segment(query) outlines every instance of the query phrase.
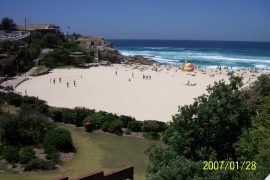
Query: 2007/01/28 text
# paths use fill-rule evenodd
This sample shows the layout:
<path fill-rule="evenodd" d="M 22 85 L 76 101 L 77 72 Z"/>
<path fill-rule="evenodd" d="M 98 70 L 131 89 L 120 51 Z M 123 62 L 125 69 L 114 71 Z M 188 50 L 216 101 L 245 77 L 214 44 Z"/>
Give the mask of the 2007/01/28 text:
<path fill-rule="evenodd" d="M 256 169 L 256 162 L 254 161 L 203 161 L 203 170 L 213 171 L 222 170 L 228 170 L 232 171 L 233 170 L 250 171 L 255 171 Z"/>

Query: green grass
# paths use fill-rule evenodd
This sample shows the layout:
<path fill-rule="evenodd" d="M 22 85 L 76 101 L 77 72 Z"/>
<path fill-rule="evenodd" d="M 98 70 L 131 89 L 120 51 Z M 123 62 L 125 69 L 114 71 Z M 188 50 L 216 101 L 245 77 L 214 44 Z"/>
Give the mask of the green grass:
<path fill-rule="evenodd" d="M 37 172 L 15 173 L 11 173 L 7 171 L 1 170 L 0 173 L 0 179 L 7 180 L 13 179 L 28 180 L 32 180 L 36 179 L 40 180 L 51 179 L 61 176 L 68 176 L 72 178 L 86 174 L 95 171 L 101 170 L 108 171 L 129 164 L 133 165 L 135 169 L 135 180 L 145 179 L 145 173 L 148 163 L 148 159 L 144 152 L 149 146 L 151 144 L 155 143 L 161 145 L 161 143 L 138 138 L 118 136 L 109 134 L 93 133 L 86 133 L 83 129 L 61 124 L 60 126 L 67 129 L 72 132 L 73 139 L 77 152 L 71 161 L 66 164 L 58 170 Z"/>

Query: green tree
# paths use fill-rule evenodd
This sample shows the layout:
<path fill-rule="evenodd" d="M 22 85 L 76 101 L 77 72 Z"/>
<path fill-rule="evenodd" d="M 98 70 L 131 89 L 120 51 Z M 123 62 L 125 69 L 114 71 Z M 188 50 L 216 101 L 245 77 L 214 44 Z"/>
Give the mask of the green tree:
<path fill-rule="evenodd" d="M 6 17 L 2 19 L 1 22 L 0 28 L 3 30 L 10 31 L 16 30 L 17 25 L 14 23 L 13 19 Z"/>
<path fill-rule="evenodd" d="M 231 179 L 235 176 L 238 176 L 237 172 L 233 172 L 225 173 L 221 172 L 213 173 L 206 173 L 202 171 L 202 161 L 209 160 L 236 160 L 235 150 L 233 145 L 238 139 L 244 129 L 250 126 L 250 115 L 247 111 L 247 106 L 241 97 L 241 93 L 239 89 L 241 86 L 241 78 L 235 77 L 231 77 L 229 85 L 222 81 L 217 82 L 212 86 L 207 87 L 208 95 L 199 96 L 192 105 L 187 105 L 179 108 L 179 113 L 174 116 L 173 119 L 165 133 L 164 138 L 169 148 L 161 149 L 151 149 L 147 152 L 150 158 L 150 165 L 148 169 L 148 173 L 149 179 Z M 170 178 L 165 178 L 164 174 L 165 174 Z"/>
<path fill-rule="evenodd" d="M 256 170 L 252 173 L 246 173 L 242 174 L 243 178 L 246 177 L 255 177 L 259 179 L 263 179 L 269 174 L 270 160 L 269 153 L 270 155 L 270 96 L 268 96 L 263 99 L 263 102 L 259 109 L 259 115 L 252 119 L 252 125 L 249 129 L 245 130 L 243 134 L 239 139 L 240 140 L 234 144 L 239 161 L 250 160 L 256 162 Z"/>

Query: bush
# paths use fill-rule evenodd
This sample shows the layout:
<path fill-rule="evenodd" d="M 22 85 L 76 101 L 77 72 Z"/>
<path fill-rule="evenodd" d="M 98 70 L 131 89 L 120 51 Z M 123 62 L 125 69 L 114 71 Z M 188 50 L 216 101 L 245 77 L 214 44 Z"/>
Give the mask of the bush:
<path fill-rule="evenodd" d="M 80 127 L 83 126 L 83 120 L 88 116 L 91 111 L 89 109 L 81 107 L 76 107 L 74 108 L 75 118 L 75 123 L 76 127 Z"/>
<path fill-rule="evenodd" d="M 3 157 L 10 163 L 17 163 L 19 159 L 18 160 L 19 154 L 19 152 L 17 148 L 13 146 L 9 147 L 6 147 L 8 148 L 4 149 L 3 153 Z"/>
<path fill-rule="evenodd" d="M 134 132 L 140 132 L 141 131 L 142 123 L 138 121 L 130 121 L 127 126 L 127 128 Z"/>
<path fill-rule="evenodd" d="M 75 124 L 75 114 L 73 110 L 71 109 L 65 108 L 63 108 L 61 109 L 63 116 L 62 118 L 64 123 Z"/>
<path fill-rule="evenodd" d="M 87 131 L 89 132 L 93 130 L 101 128 L 104 121 L 104 116 L 100 113 L 94 113 L 94 114 L 87 116 L 83 122 L 84 125 Z M 89 125 L 86 125 L 87 124 Z"/>
<path fill-rule="evenodd" d="M 46 157 L 47 159 L 57 164 L 58 162 L 59 164 L 59 152 L 52 152 L 46 155 Z"/>
<path fill-rule="evenodd" d="M 44 149 L 46 153 L 49 152 L 54 148 L 59 151 L 68 152 L 73 151 L 74 149 L 72 142 L 72 138 L 70 133 L 68 130 L 62 129 L 58 128 L 60 129 L 56 129 L 49 132 L 45 135 L 43 143 Z"/>
<path fill-rule="evenodd" d="M 50 109 L 49 112 L 49 116 L 56 122 L 63 122 L 63 114 L 62 110 L 57 108 L 58 109 Z"/>
<path fill-rule="evenodd" d="M 33 159 L 35 160 L 30 161 L 25 165 L 25 169 L 26 171 L 37 170 L 49 170 L 57 168 L 55 167 L 55 163 L 51 161 L 37 159 Z"/>
<path fill-rule="evenodd" d="M 48 112 L 48 106 L 46 102 L 47 101 L 40 100 L 37 98 L 35 97 L 25 96 L 20 98 L 22 98 L 22 103 L 25 104 L 31 105 L 32 109 L 33 109 L 39 112 L 40 113 L 47 114 Z"/>
<path fill-rule="evenodd" d="M 15 93 L 11 92 L 9 93 L 7 93 L 4 97 L 4 98 L 7 102 L 8 104 L 13 105 L 17 107 L 19 107 L 21 105 L 22 101 L 22 97 L 19 95 Z"/>
<path fill-rule="evenodd" d="M 102 127 L 102 131 L 107 132 L 108 132 L 110 125 L 110 123 L 111 122 L 107 121 L 103 123 Z"/>
<path fill-rule="evenodd" d="M 28 146 L 24 147 L 20 152 L 19 157 L 19 162 L 23 164 L 27 163 L 32 160 L 35 159 L 34 151 L 33 151 L 32 147 Z"/>
<path fill-rule="evenodd" d="M 114 121 L 110 123 L 110 125 L 108 129 L 108 132 L 113 133 L 118 135 L 122 135 L 122 122 L 119 120 L 114 120 Z"/>
<path fill-rule="evenodd" d="M 156 132 L 146 132 L 145 134 L 144 132 L 144 136 L 146 139 L 153 140 L 160 140 L 160 134 Z"/>
<path fill-rule="evenodd" d="M 128 128 L 127 127 L 130 122 L 136 121 L 135 118 L 128 116 L 122 115 L 121 114 L 120 119 L 122 123 L 124 128 Z"/>
<path fill-rule="evenodd" d="M 158 121 L 152 120 L 147 120 L 143 122 L 142 129 L 143 132 L 161 132 L 166 130 L 167 128 L 167 127 L 166 123 Z"/>

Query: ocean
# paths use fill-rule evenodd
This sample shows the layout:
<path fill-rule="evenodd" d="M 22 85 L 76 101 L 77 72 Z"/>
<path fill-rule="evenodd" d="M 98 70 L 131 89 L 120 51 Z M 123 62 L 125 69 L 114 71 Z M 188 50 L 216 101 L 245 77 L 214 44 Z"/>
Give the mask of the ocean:
<path fill-rule="evenodd" d="M 126 55 L 141 55 L 145 57 L 156 61 L 163 64 L 180 65 L 186 62 L 190 62 L 195 64 L 197 66 L 214 68 L 218 66 L 225 66 L 237 68 L 255 68 L 267 70 L 270 70 L 270 42 L 244 42 L 222 41 L 197 41 L 175 40 L 110 40 L 115 48 L 118 49 L 121 54 Z"/>

